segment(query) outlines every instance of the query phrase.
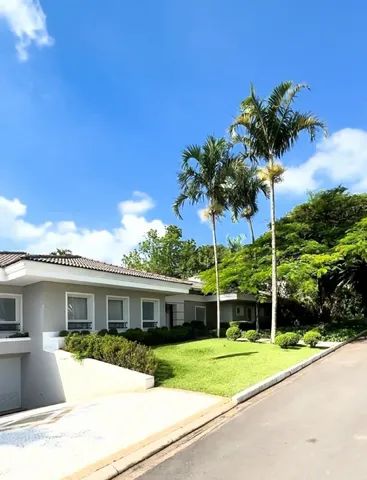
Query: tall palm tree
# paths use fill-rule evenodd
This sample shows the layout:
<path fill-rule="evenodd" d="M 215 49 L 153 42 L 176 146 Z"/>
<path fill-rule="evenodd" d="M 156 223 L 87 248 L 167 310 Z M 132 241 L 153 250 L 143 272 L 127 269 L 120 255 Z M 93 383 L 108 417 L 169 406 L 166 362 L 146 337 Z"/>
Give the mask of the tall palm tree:
<path fill-rule="evenodd" d="M 228 205 L 232 212 L 232 219 L 237 222 L 241 219 L 245 219 L 249 227 L 251 239 L 251 243 L 254 243 L 255 237 L 252 220 L 254 216 L 258 211 L 258 194 L 263 193 L 267 198 L 269 194 L 269 189 L 267 183 L 260 179 L 258 175 L 258 171 L 256 167 L 247 165 L 242 161 L 238 160 L 233 162 L 228 182 Z"/>
<path fill-rule="evenodd" d="M 258 197 L 261 192 L 268 198 L 269 190 L 267 183 L 260 179 L 258 175 L 258 171 L 256 167 L 246 165 L 242 160 L 233 162 L 229 179 L 228 200 L 228 205 L 232 212 L 232 219 L 237 222 L 241 219 L 245 219 L 248 224 L 250 232 L 252 245 L 255 241 L 255 237 L 252 220 L 254 215 L 258 212 Z M 258 332 L 260 328 L 259 321 L 259 308 L 258 301 L 255 302 L 255 315 L 256 329 Z"/>
<path fill-rule="evenodd" d="M 304 84 L 295 84 L 289 80 L 281 83 L 275 87 L 268 98 L 264 99 L 258 97 L 253 86 L 251 86 L 250 95 L 240 103 L 240 112 L 229 129 L 233 140 L 242 144 L 248 157 L 255 163 L 265 162 L 265 166 L 261 171 L 261 178 L 269 183 L 270 191 L 270 196 L 272 251 L 272 305 L 271 328 L 271 339 L 274 343 L 276 332 L 277 294 L 277 270 L 275 210 L 275 184 L 281 180 L 284 169 L 279 162 L 285 153 L 289 151 L 299 137 L 302 132 L 306 132 L 312 142 L 320 130 L 326 133 L 326 127 L 317 117 L 310 113 L 303 113 L 295 110 L 293 105 L 298 93 L 308 87 Z"/>
<path fill-rule="evenodd" d="M 222 215 L 226 207 L 227 195 L 227 190 L 226 183 L 229 172 L 232 159 L 227 142 L 224 138 L 216 138 L 210 135 L 203 145 L 192 145 L 187 147 L 182 154 L 182 159 L 181 170 L 178 175 L 178 181 L 180 192 L 173 205 L 173 209 L 176 215 L 181 218 L 181 208 L 187 200 L 191 204 L 196 204 L 204 201 L 207 205 L 206 212 L 207 217 L 210 222 L 212 230 L 216 283 L 217 321 L 217 336 L 220 337 L 220 294 L 216 226 L 218 217 Z"/>

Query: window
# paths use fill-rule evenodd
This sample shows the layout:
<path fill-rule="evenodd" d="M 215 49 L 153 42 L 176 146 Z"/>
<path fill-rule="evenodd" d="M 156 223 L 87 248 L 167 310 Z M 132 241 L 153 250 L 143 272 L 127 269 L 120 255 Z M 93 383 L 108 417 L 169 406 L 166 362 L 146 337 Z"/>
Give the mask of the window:
<path fill-rule="evenodd" d="M 242 317 L 244 316 L 244 306 L 239 305 L 237 306 L 236 307 L 236 315 Z"/>
<path fill-rule="evenodd" d="M 18 294 L 0 294 L 0 333 L 5 331 L 9 332 L 20 331 L 22 328 L 22 295 Z"/>
<path fill-rule="evenodd" d="M 70 293 L 66 292 L 66 326 L 67 330 L 94 330 L 94 294 L 74 293 Z"/>
<path fill-rule="evenodd" d="M 107 296 L 107 329 L 115 328 L 121 330 L 129 328 L 129 297 Z"/>
<path fill-rule="evenodd" d="M 195 306 L 195 319 L 196 321 L 200 321 L 204 323 L 206 323 L 206 307 L 204 306 Z"/>
<path fill-rule="evenodd" d="M 160 301 L 157 299 L 141 299 L 142 317 L 142 328 L 144 329 L 149 328 L 153 328 L 159 326 L 160 310 Z"/>

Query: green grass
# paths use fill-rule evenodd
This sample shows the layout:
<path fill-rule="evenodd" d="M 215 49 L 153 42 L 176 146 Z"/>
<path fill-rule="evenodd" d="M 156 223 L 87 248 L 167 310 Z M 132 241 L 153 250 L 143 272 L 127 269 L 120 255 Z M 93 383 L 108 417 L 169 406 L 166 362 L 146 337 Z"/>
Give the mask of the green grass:
<path fill-rule="evenodd" d="M 319 349 L 312 349 L 308 347 L 296 347 L 291 349 L 283 350 L 274 345 L 268 344 L 236 342 L 232 342 L 225 339 L 209 339 L 159 347 L 154 349 L 156 355 L 159 360 L 159 366 L 156 375 L 157 384 L 166 387 L 179 388 L 224 396 L 231 396 L 245 388 L 250 386 L 317 353 Z"/>

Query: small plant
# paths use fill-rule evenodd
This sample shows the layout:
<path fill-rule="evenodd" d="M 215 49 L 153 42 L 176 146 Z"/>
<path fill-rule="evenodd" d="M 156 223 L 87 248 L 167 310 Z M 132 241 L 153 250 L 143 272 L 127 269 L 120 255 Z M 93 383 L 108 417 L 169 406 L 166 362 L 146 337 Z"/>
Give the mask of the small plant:
<path fill-rule="evenodd" d="M 238 321 L 230 321 L 229 323 L 229 327 L 238 327 L 240 326 L 240 322 Z"/>
<path fill-rule="evenodd" d="M 311 331 L 306 332 L 303 337 L 304 343 L 312 348 L 316 347 L 317 343 L 322 339 L 321 335 L 318 331 L 314 330 L 309 330 Z"/>
<path fill-rule="evenodd" d="M 300 339 L 300 337 L 297 333 L 291 332 L 286 332 L 288 333 L 279 334 L 275 339 L 275 344 L 279 346 L 284 349 L 297 345 Z"/>
<path fill-rule="evenodd" d="M 61 330 L 59 333 L 59 337 L 65 337 L 69 335 L 69 332 L 66 330 Z"/>
<path fill-rule="evenodd" d="M 228 340 L 230 340 L 234 341 L 241 337 L 241 331 L 239 327 L 240 326 L 230 326 L 227 330 L 226 332 L 226 336 Z"/>
<path fill-rule="evenodd" d="M 255 342 L 260 339 L 260 334 L 255 330 L 249 330 L 245 332 L 244 332 L 242 336 L 250 342 Z"/>
<path fill-rule="evenodd" d="M 114 336 L 118 335 L 118 330 L 115 328 L 111 328 L 108 330 L 108 334 L 111 335 L 116 335 Z"/>
<path fill-rule="evenodd" d="M 82 335 L 90 335 L 91 332 L 88 330 L 81 330 L 80 333 Z"/>

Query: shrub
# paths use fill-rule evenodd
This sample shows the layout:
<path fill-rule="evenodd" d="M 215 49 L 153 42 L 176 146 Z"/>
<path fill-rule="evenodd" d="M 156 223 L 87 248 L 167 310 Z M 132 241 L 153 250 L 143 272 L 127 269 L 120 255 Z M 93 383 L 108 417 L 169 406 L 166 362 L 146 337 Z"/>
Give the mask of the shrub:
<path fill-rule="evenodd" d="M 90 358 L 102 361 L 115 365 L 151 375 L 155 373 L 158 363 L 151 349 L 143 345 L 128 340 L 119 336 L 105 335 L 104 336 L 93 334 L 87 336 L 74 334 L 66 336 L 65 349 L 72 354 L 78 359 Z"/>
<path fill-rule="evenodd" d="M 97 335 L 101 336 L 105 336 L 108 332 L 108 330 L 104 328 L 104 329 L 99 330 L 97 333 Z"/>
<path fill-rule="evenodd" d="M 260 339 L 260 334 L 255 330 L 249 330 L 245 332 L 244 332 L 242 336 L 250 342 L 255 342 Z"/>
<path fill-rule="evenodd" d="M 108 334 L 111 335 L 116 335 L 114 336 L 118 335 L 118 330 L 115 328 L 111 328 L 108 330 Z"/>
<path fill-rule="evenodd" d="M 226 331 L 226 336 L 228 340 L 230 340 L 234 341 L 241 337 L 241 331 L 239 327 L 237 326 L 230 326 Z"/>
<path fill-rule="evenodd" d="M 61 330 L 59 333 L 59 337 L 65 337 L 69 335 L 69 332 L 66 330 Z"/>
<path fill-rule="evenodd" d="M 8 336 L 8 338 L 25 338 L 29 337 L 29 333 L 27 332 L 18 332 L 14 333 Z"/>
<path fill-rule="evenodd" d="M 206 330 L 207 327 L 206 326 L 204 322 L 196 320 L 193 320 L 192 322 L 187 325 L 189 326 L 196 329 L 201 330 Z M 187 326 L 186 324 L 185 326 Z"/>
<path fill-rule="evenodd" d="M 146 335 L 146 334 L 142 329 L 138 328 L 133 328 L 135 329 L 129 329 L 124 332 L 123 332 L 119 335 L 131 341 L 135 341 L 139 343 L 144 343 L 144 339 Z"/>
<path fill-rule="evenodd" d="M 276 336 L 275 340 L 275 344 L 281 347 L 282 348 L 288 348 L 297 345 L 300 339 L 300 336 L 296 333 L 292 332 L 288 332 L 286 333 L 280 334 Z"/>
<path fill-rule="evenodd" d="M 310 346 L 312 348 L 316 347 L 317 343 L 321 340 L 321 335 L 318 331 L 314 330 L 310 330 L 304 334 L 303 339 L 306 345 Z"/>
<path fill-rule="evenodd" d="M 82 335 L 90 335 L 91 332 L 88 330 L 81 330 L 80 333 Z"/>
<path fill-rule="evenodd" d="M 240 322 L 238 321 L 230 321 L 229 323 L 229 327 L 238 327 L 240 326 Z"/>

